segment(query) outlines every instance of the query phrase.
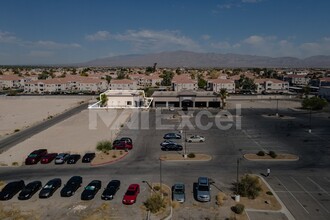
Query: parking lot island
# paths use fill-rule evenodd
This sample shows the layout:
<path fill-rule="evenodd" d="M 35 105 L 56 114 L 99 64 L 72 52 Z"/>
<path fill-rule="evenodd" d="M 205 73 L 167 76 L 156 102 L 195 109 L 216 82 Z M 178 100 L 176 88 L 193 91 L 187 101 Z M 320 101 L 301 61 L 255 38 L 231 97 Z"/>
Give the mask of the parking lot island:
<path fill-rule="evenodd" d="M 164 161 L 208 161 L 212 160 L 212 157 L 210 155 L 204 154 L 193 154 L 196 156 L 192 157 L 189 157 L 189 156 L 185 158 L 184 155 L 180 154 L 165 154 L 160 156 L 160 159 Z"/>
<path fill-rule="evenodd" d="M 259 156 L 256 154 L 248 153 L 250 154 L 245 154 L 244 157 L 245 159 L 253 161 L 279 161 L 277 162 L 284 161 L 297 161 L 299 160 L 299 156 L 292 154 L 283 153 L 277 154 L 278 155 L 274 158 L 267 154 L 266 154 L 263 156 Z"/>

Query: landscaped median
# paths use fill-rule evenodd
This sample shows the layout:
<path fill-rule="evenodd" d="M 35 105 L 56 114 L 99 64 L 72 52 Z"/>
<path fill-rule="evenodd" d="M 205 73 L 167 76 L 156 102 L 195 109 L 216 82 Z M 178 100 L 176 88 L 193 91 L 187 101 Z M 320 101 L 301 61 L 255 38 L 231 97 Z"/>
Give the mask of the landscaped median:
<path fill-rule="evenodd" d="M 209 161 L 213 158 L 209 155 L 205 154 L 191 153 L 186 156 L 185 158 L 183 154 L 175 153 L 177 154 L 165 154 L 160 156 L 160 159 L 164 161 Z"/>
<path fill-rule="evenodd" d="M 125 157 L 128 153 L 127 151 L 121 150 L 110 150 L 106 152 L 101 152 L 96 154 L 96 157 L 92 160 L 91 165 L 92 166 L 98 166 L 110 164 L 115 162 Z"/>
<path fill-rule="evenodd" d="M 299 160 L 299 156 L 292 154 L 284 153 L 280 153 L 276 154 L 271 152 L 272 153 L 266 154 L 267 153 L 262 153 L 262 151 L 257 152 L 259 153 L 252 153 L 244 154 L 244 158 L 248 160 L 255 161 L 293 161 L 297 161 Z"/>

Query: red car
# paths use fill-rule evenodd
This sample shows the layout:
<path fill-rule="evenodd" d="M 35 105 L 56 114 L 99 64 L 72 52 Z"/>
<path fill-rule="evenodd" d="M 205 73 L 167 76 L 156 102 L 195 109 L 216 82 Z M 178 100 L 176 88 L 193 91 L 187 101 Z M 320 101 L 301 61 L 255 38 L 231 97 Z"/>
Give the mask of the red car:
<path fill-rule="evenodd" d="M 41 164 L 45 164 L 49 163 L 55 159 L 58 154 L 56 153 L 49 153 L 45 155 L 41 158 L 40 162 Z"/>
<path fill-rule="evenodd" d="M 47 149 L 39 149 L 37 150 L 36 150 L 29 154 L 27 158 L 25 160 L 25 164 L 28 165 L 37 164 L 43 156 L 47 154 Z"/>
<path fill-rule="evenodd" d="M 126 150 L 126 149 L 130 150 L 134 147 L 133 146 L 132 142 L 127 141 L 123 140 L 115 140 L 113 143 L 113 149 L 118 150 Z"/>
<path fill-rule="evenodd" d="M 140 188 L 139 184 L 131 184 L 128 188 L 123 198 L 122 203 L 128 205 L 130 205 L 136 202 L 137 197 L 140 192 Z"/>

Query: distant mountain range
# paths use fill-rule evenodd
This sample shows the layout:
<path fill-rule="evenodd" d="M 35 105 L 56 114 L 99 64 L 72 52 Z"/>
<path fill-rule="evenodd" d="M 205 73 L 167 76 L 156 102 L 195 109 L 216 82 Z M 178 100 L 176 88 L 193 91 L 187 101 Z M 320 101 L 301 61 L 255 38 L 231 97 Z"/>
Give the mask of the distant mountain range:
<path fill-rule="evenodd" d="M 172 68 L 181 67 L 202 68 L 220 67 L 243 68 L 252 67 L 285 68 L 330 68 L 330 56 L 314 56 L 303 59 L 292 57 L 278 57 L 276 58 L 264 56 L 245 55 L 235 54 L 203 53 L 192 52 L 188 51 L 175 51 L 173 52 L 165 52 L 149 54 L 124 55 L 98 59 L 78 64 L 80 66 L 98 66 L 121 67 L 142 67 L 153 66 L 154 63 L 157 63 L 157 67 L 168 67 Z"/>

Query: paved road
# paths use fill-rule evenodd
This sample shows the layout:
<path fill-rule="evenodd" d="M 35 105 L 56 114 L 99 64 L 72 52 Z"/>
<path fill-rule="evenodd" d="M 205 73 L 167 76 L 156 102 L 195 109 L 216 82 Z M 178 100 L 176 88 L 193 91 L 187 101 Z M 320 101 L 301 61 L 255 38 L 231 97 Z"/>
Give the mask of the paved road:
<path fill-rule="evenodd" d="M 264 173 L 268 167 L 272 170 L 271 177 L 267 179 L 296 219 L 310 219 L 312 215 L 320 216 L 320 219 L 329 219 L 329 196 L 330 190 L 327 186 L 330 177 L 327 173 L 330 166 L 329 155 L 330 125 L 328 116 L 321 114 L 313 114 L 313 126 L 311 134 L 307 132 L 309 125 L 309 114 L 287 110 L 280 113 L 292 116 L 294 120 L 275 119 L 261 115 L 269 113 L 270 109 L 242 109 L 242 118 L 235 117 L 235 121 L 241 121 L 241 130 L 234 126 L 227 130 L 220 130 L 215 123 L 215 117 L 200 117 L 203 125 L 214 122 L 210 130 L 188 130 L 186 135 L 199 134 L 206 136 L 206 142 L 201 144 L 187 144 L 188 152 L 212 154 L 213 159 L 208 162 L 162 162 L 162 181 L 168 185 L 178 182 L 186 183 L 187 190 L 187 201 L 184 207 L 193 207 L 196 203 L 193 197 L 193 185 L 199 176 L 207 176 L 215 180 L 215 186 L 212 191 L 212 202 L 218 190 L 229 192 L 232 185 L 236 178 L 236 158 L 241 158 L 244 153 L 262 150 L 280 152 L 288 152 L 297 154 L 301 159 L 297 162 L 254 162 L 241 160 L 240 173 Z M 171 129 L 161 129 L 155 125 L 161 120 L 156 117 L 156 113 L 151 110 L 149 120 L 149 129 L 123 129 L 120 136 L 130 136 L 134 142 L 134 148 L 125 159 L 117 163 L 102 167 L 90 167 L 84 164 L 57 166 L 51 164 L 47 165 L 25 166 L 17 168 L 0 168 L 0 180 L 11 180 L 20 178 L 27 180 L 41 179 L 44 184 L 47 179 L 54 177 L 60 177 L 66 180 L 73 174 L 78 174 L 84 176 L 84 184 L 93 179 L 101 179 L 104 183 L 114 178 L 122 180 L 124 188 L 130 183 L 137 182 L 143 185 L 140 181 L 160 182 L 160 163 L 158 159 L 162 153 L 159 145 L 165 132 L 178 131 L 178 119 L 161 119 L 162 124 L 175 126 Z M 197 204 L 203 208 L 214 207 L 214 202 Z M 130 210 L 129 214 L 139 213 L 139 208 L 135 207 Z M 193 125 L 199 124 L 195 118 L 189 118 Z M 114 205 L 120 207 L 120 199 L 114 201 Z M 148 193 L 143 193 L 140 202 L 147 197 Z M 124 214 L 126 209 L 121 208 L 119 212 Z M 164 114 L 172 114 L 171 112 L 164 110 Z M 99 204 L 99 198 L 94 202 Z M 139 121 L 132 121 L 136 125 Z M 123 191 L 118 192 L 121 196 Z M 185 215 L 190 216 L 188 211 Z M 213 110 L 213 115 L 217 114 Z M 136 117 L 137 120 L 142 117 Z"/>

